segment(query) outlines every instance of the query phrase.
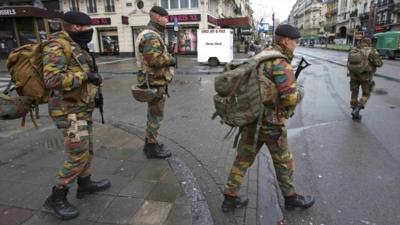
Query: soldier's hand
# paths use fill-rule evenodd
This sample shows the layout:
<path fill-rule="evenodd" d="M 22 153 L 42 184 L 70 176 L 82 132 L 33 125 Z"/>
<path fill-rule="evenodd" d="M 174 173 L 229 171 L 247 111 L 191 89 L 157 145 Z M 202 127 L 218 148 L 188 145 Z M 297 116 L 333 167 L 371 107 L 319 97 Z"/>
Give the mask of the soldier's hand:
<path fill-rule="evenodd" d="M 102 84 L 103 79 L 101 75 L 95 72 L 89 72 L 88 74 L 87 72 L 87 77 L 89 82 L 98 86 Z"/>

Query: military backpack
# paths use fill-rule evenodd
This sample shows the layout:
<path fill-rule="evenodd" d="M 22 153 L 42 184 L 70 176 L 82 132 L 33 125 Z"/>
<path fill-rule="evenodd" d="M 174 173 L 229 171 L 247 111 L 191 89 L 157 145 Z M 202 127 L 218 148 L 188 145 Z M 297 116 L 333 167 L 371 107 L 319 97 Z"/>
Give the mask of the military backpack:
<path fill-rule="evenodd" d="M 7 61 L 7 67 L 11 77 L 11 82 L 16 86 L 12 89 L 15 89 L 19 96 L 29 97 L 32 98 L 32 109 L 35 109 L 37 119 L 38 117 L 38 104 L 48 103 L 50 96 L 50 91 L 46 88 L 44 83 L 42 50 L 45 45 L 51 42 L 57 42 L 62 45 L 68 62 L 70 62 L 72 57 L 72 49 L 71 45 L 67 40 L 61 39 L 55 39 L 44 43 L 34 44 L 27 44 L 13 50 L 9 55 Z M 31 112 L 31 116 L 36 127 L 36 125 Z"/>
<path fill-rule="evenodd" d="M 219 116 L 221 118 L 222 122 L 232 127 L 242 127 L 261 120 L 263 114 L 264 106 L 268 106 L 274 104 L 277 98 L 277 91 L 275 83 L 263 75 L 264 66 L 263 62 L 271 59 L 287 57 L 277 51 L 270 49 L 262 51 L 258 54 L 247 60 L 240 62 L 233 62 L 225 66 L 225 71 L 220 75 L 215 78 L 215 90 L 217 93 L 214 97 L 214 104 L 216 111 L 213 117 Z"/>
<path fill-rule="evenodd" d="M 361 74 L 371 72 L 372 70 L 371 66 L 369 64 L 369 60 L 368 58 L 371 51 L 369 48 L 352 48 L 349 53 L 348 56 L 348 60 L 347 67 L 350 72 L 357 74 Z"/>

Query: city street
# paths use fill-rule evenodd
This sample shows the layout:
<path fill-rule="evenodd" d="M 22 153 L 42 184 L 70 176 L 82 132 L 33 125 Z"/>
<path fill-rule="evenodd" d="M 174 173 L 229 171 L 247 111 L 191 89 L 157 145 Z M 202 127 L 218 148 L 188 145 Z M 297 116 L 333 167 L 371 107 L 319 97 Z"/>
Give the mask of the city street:
<path fill-rule="evenodd" d="M 110 59 L 99 59 L 100 69 L 105 78 L 103 92 L 105 99 L 105 115 L 106 125 L 100 125 L 99 112 L 94 113 L 98 131 L 95 135 L 96 158 L 93 167 L 97 177 L 109 177 L 117 184 L 107 193 L 97 195 L 88 200 L 104 205 L 86 213 L 74 222 L 58 222 L 41 209 L 41 205 L 52 184 L 58 164 L 54 162 L 45 162 L 42 158 L 52 154 L 47 159 L 56 159 L 57 163 L 62 159 L 61 146 L 53 137 L 56 130 L 48 119 L 46 106 L 41 107 L 41 129 L 36 131 L 27 118 L 27 128 L 19 128 L 20 120 L 1 122 L 0 132 L 0 211 L 7 207 L 23 209 L 27 218 L 22 222 L 13 224 L 35 225 L 52 224 L 171 224 L 175 225 L 202 224 L 218 224 L 275 225 L 278 220 L 285 218 L 285 225 L 398 225 L 400 220 L 398 212 L 400 187 L 400 141 L 399 137 L 400 127 L 400 78 L 398 72 L 400 61 L 384 60 L 384 67 L 378 70 L 375 90 L 365 110 L 361 111 L 363 118 L 361 122 L 351 120 L 349 104 L 350 96 L 349 79 L 346 75 L 346 63 L 347 53 L 313 48 L 298 48 L 295 54 L 295 65 L 303 55 L 312 65 L 302 72 L 298 81 L 305 87 L 305 97 L 288 124 L 290 149 L 295 154 L 296 170 L 295 177 L 298 194 L 313 194 L 316 198 L 315 206 L 306 211 L 281 211 L 282 200 L 278 193 L 272 165 L 268 151 L 265 146 L 247 175 L 241 192 L 249 196 L 250 202 L 248 207 L 226 215 L 221 212 L 222 190 L 234 158 L 233 139 L 223 140 L 230 128 L 219 123 L 218 119 L 210 120 L 214 110 L 212 99 L 214 92 L 214 78 L 223 69 L 199 65 L 193 56 L 179 57 L 177 73 L 169 88 L 171 98 L 167 100 L 164 123 L 160 131 L 162 141 L 175 155 L 169 160 L 148 160 L 143 157 L 141 150 L 146 119 L 146 104 L 135 102 L 130 92 L 130 86 L 136 82 L 134 59 L 124 59 L 109 63 Z M 143 219 L 143 211 L 146 202 L 157 201 L 156 208 L 164 215 L 156 222 Z M 21 199 L 11 197 L 25 195 L 26 188 L 17 188 L 19 183 L 26 185 L 35 184 L 34 190 L 40 189 L 40 196 Z M 149 190 L 136 195 L 133 183 L 147 182 Z M 37 172 L 29 172 L 30 176 L 19 176 L 21 180 L 12 177 L 20 170 L 30 166 Z M 165 169 L 164 175 L 148 177 L 154 172 L 148 172 L 153 167 Z M 29 142 L 41 147 L 43 141 L 48 148 L 30 147 Z M 111 208 L 128 206 L 132 208 L 121 210 Z M 167 184 L 165 190 L 173 193 L 162 192 L 163 184 Z M 10 182 L 16 189 L 8 191 Z M 86 205 L 79 202 L 80 209 Z M 40 181 L 30 178 L 35 175 Z M 243 54 L 235 58 L 245 58 Z"/>

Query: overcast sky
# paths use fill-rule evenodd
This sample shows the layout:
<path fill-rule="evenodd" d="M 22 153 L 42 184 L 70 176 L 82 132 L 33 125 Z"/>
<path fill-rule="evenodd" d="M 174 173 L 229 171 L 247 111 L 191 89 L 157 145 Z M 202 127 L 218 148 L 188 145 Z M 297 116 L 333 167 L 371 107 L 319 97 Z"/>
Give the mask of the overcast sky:
<path fill-rule="evenodd" d="M 275 18 L 279 18 L 281 22 L 287 19 L 292 7 L 296 1 L 297 0 L 250 0 L 251 6 L 254 12 L 254 18 L 258 21 L 262 18 L 264 18 L 263 22 L 264 21 L 268 22 L 268 23 L 272 24 L 272 12 L 275 12 Z"/>

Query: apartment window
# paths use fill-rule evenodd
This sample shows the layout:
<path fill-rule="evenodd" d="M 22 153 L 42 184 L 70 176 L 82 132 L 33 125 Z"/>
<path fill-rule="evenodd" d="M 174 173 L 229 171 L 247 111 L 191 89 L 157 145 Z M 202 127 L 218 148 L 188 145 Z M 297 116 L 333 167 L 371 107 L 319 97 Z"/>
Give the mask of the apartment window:
<path fill-rule="evenodd" d="M 188 8 L 197 8 L 199 7 L 199 3 L 198 0 L 161 0 L 161 6 L 166 9 L 174 9 L 183 8 L 181 9 Z"/>
<path fill-rule="evenodd" d="M 79 4 L 78 0 L 69 0 L 69 5 L 70 11 L 79 11 Z"/>
<path fill-rule="evenodd" d="M 114 0 L 104 0 L 105 6 L 105 12 L 115 12 L 115 9 Z"/>
<path fill-rule="evenodd" d="M 96 0 L 86 0 L 87 8 L 87 12 L 90 13 L 97 13 L 97 11 Z"/>

